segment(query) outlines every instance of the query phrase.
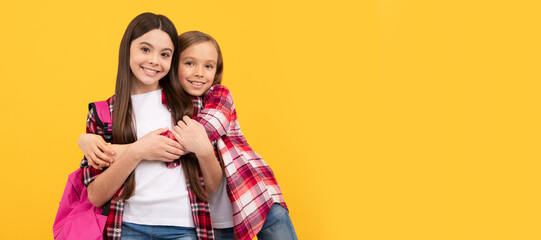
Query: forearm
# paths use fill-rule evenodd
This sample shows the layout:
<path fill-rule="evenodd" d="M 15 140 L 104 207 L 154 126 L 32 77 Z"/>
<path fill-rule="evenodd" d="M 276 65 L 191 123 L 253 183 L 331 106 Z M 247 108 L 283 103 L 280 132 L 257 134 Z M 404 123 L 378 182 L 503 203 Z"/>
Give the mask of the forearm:
<path fill-rule="evenodd" d="M 221 167 L 215 155 L 211 145 L 209 145 L 209 150 L 200 153 L 196 153 L 199 162 L 205 185 L 206 189 L 209 194 L 213 194 L 218 188 L 220 186 L 223 172 Z"/>
<path fill-rule="evenodd" d="M 92 182 L 88 186 L 88 196 L 91 203 L 95 206 L 100 207 L 110 200 L 121 187 L 129 175 L 141 160 L 136 155 L 136 153 L 128 148 L 116 161 L 116 163 L 112 165 L 102 173 Z"/>
<path fill-rule="evenodd" d="M 91 142 L 90 136 L 99 136 L 102 140 L 103 138 L 101 135 L 93 133 L 84 133 L 79 136 L 78 143 L 79 148 L 83 149 L 83 148 L 87 147 L 91 144 L 90 140 Z M 116 151 L 117 153 L 120 152 L 120 154 L 124 150 L 129 146 L 132 144 L 110 144 L 107 146 L 109 146 L 115 150 L 119 150 L 121 151 Z"/>
<path fill-rule="evenodd" d="M 208 193 L 214 193 L 220 185 L 222 176 L 222 170 L 214 152 L 212 145 L 207 137 L 204 126 L 184 115 L 183 119 L 177 122 L 177 126 L 174 127 L 172 133 L 175 139 L 178 141 L 179 145 L 183 147 L 185 151 L 194 153 L 198 160 L 203 177 L 204 182 Z"/>
<path fill-rule="evenodd" d="M 230 122 L 234 119 L 236 119 L 236 112 L 234 106 L 232 95 L 226 87 L 222 85 L 216 85 L 211 88 L 209 93 L 205 96 L 203 109 L 193 118 L 195 120 L 204 126 L 210 141 L 214 141 L 227 134 L 230 129 Z"/>

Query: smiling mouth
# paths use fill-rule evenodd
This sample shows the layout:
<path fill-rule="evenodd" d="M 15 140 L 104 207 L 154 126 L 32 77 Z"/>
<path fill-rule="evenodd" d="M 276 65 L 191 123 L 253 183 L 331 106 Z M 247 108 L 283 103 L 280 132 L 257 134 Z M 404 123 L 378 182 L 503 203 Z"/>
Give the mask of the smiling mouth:
<path fill-rule="evenodd" d="M 154 75 L 160 72 L 160 71 L 150 69 L 142 67 L 141 67 L 144 72 L 150 74 L 150 75 Z"/>
<path fill-rule="evenodd" d="M 201 86 L 205 84 L 206 83 L 201 82 L 197 82 L 191 81 L 188 80 L 188 82 L 192 83 L 190 84 Z"/>

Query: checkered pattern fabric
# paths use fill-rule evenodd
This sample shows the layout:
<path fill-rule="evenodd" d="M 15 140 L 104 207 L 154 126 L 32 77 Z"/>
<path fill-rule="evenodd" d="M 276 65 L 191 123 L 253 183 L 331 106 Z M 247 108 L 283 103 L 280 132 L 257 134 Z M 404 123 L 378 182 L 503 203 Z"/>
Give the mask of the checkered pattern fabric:
<path fill-rule="evenodd" d="M 278 203 L 287 208 L 278 184 L 271 169 L 263 159 L 250 148 L 240 129 L 231 93 L 224 85 L 214 85 L 203 98 L 203 108 L 194 119 L 203 124 L 211 141 L 218 148 L 224 161 L 228 192 L 232 205 L 235 234 L 235 239 L 253 239 L 260 230 L 273 203 Z"/>
<path fill-rule="evenodd" d="M 211 223 L 209 203 L 198 200 L 195 194 L 187 183 L 193 218 L 196 228 L 198 239 L 205 240 L 210 240 L 214 239 L 214 234 Z M 124 207 L 124 201 L 115 201 L 114 199 L 119 196 L 123 188 L 121 188 L 114 196 L 111 204 L 105 231 L 106 235 L 106 239 L 119 240 L 121 237 L 122 220 Z M 82 158 L 81 167 L 83 170 L 83 182 L 87 187 L 102 171 L 95 169 L 88 165 L 86 158 Z M 96 116 L 92 109 L 88 113 L 86 132 L 103 135 L 102 126 L 97 125 Z M 107 100 L 112 115 L 114 100 L 114 96 Z M 162 101 L 167 107 L 167 103 L 165 100 L 165 96 L 162 91 Z M 199 170 L 201 183 L 203 180 Z M 193 105 L 199 107 L 200 105 Z"/>

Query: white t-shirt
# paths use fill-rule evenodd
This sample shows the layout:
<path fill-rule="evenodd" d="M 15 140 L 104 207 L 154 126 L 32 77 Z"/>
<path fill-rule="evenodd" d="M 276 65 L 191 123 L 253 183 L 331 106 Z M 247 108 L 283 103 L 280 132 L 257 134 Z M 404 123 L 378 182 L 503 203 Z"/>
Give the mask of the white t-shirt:
<path fill-rule="evenodd" d="M 142 160 L 135 169 L 135 190 L 134 195 L 125 202 L 123 221 L 139 224 L 150 225 L 160 225 L 190 227 L 195 227 L 192 216 L 188 192 L 186 185 L 186 181 L 182 167 L 171 168 L 167 168 L 164 162 L 160 161 L 146 160 Z M 172 129 L 172 120 L 171 115 L 166 106 L 162 104 L 162 92 L 160 88 L 159 90 L 131 96 L 134 120 L 137 131 L 137 139 L 139 139 L 148 133 L 157 129 L 166 127 Z"/>
<path fill-rule="evenodd" d="M 231 202 L 228 196 L 227 191 L 226 184 L 225 175 L 223 175 L 220 186 L 214 194 L 210 194 L 210 198 L 209 200 L 212 223 L 213 228 L 217 228 L 221 229 L 226 228 L 230 228 L 234 226 Z"/>

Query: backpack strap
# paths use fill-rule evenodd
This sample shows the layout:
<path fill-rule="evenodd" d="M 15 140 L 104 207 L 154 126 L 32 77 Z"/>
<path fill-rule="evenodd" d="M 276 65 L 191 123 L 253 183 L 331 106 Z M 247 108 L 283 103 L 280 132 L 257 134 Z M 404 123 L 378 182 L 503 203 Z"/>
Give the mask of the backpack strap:
<path fill-rule="evenodd" d="M 103 131 L 103 137 L 106 142 L 111 143 L 112 143 L 113 138 L 112 137 L 112 121 L 110 109 L 108 104 L 107 101 L 97 101 L 90 104 L 89 103 L 89 108 L 95 110 L 95 114 L 98 124 L 101 124 Z"/>
<path fill-rule="evenodd" d="M 103 132 L 103 137 L 106 142 L 111 143 L 113 139 L 112 134 L 112 120 L 111 113 L 109 105 L 106 101 L 97 101 L 89 104 L 89 109 L 94 109 L 94 111 L 97 123 L 102 126 Z M 110 208 L 111 202 L 112 201 L 108 201 L 103 207 L 102 215 L 108 216 Z M 106 233 L 104 230 L 104 239 L 106 239 Z"/>

